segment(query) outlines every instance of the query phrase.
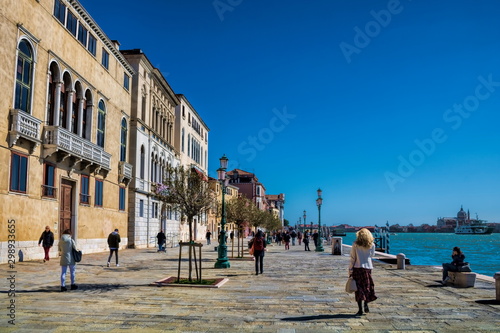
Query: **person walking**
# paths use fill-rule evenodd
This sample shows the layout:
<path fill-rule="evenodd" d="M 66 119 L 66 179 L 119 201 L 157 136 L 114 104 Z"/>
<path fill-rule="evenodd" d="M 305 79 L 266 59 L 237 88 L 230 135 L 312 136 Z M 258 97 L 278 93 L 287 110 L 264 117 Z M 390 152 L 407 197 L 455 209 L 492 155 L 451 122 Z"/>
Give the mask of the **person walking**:
<path fill-rule="evenodd" d="M 302 241 L 303 236 L 301 231 L 298 231 L 297 236 L 298 241 L 298 245 L 300 246 Z"/>
<path fill-rule="evenodd" d="M 289 250 L 290 248 L 290 241 L 291 237 L 288 231 L 287 230 L 283 237 L 285 245 L 285 250 Z"/>
<path fill-rule="evenodd" d="M 76 247 L 75 243 L 71 236 L 71 231 L 68 229 L 64 231 L 58 244 L 58 248 L 60 256 L 61 274 L 60 278 L 61 284 L 61 292 L 67 291 L 66 284 L 66 277 L 68 265 L 70 269 L 71 290 L 75 290 L 79 287 L 75 284 L 76 278 L 76 264 L 72 252 Z"/>
<path fill-rule="evenodd" d="M 166 236 L 162 228 L 158 234 L 157 234 L 158 250 L 157 252 L 166 252 L 165 246 L 166 240 Z M 108 261 L 108 268 L 109 266 L 109 259 Z"/>
<path fill-rule="evenodd" d="M 317 231 L 315 231 L 312 236 L 313 238 L 315 248 L 316 250 L 319 245 L 319 235 Z"/>
<path fill-rule="evenodd" d="M 310 251 L 309 244 L 309 235 L 307 231 L 304 234 L 303 238 L 303 242 L 305 247 L 305 251 Z"/>
<path fill-rule="evenodd" d="M 455 272 L 459 271 L 459 267 L 463 266 L 464 265 L 465 255 L 464 255 L 459 247 L 455 247 L 453 248 L 452 257 L 452 262 L 450 263 L 443 263 L 442 265 L 443 269 L 442 278 L 442 284 L 445 285 L 448 281 L 451 278 L 447 275 L 449 271 Z"/>
<path fill-rule="evenodd" d="M 211 243 L 211 237 L 212 233 L 208 230 L 206 233 L 207 246 L 208 245 L 212 244 Z"/>
<path fill-rule="evenodd" d="M 295 242 L 297 235 L 296 231 L 293 229 L 291 232 L 290 237 L 291 235 L 292 242 L 292 246 L 295 246 Z"/>
<path fill-rule="evenodd" d="M 116 265 L 116 267 L 119 267 L 119 260 L 118 256 L 119 244 L 121 241 L 121 239 L 117 229 L 115 229 L 114 232 L 110 233 L 107 240 L 110 251 L 110 255 L 109 255 L 107 263 L 107 267 L 110 267 L 110 263 L 113 253 L 115 253 Z"/>
<path fill-rule="evenodd" d="M 43 262 L 49 261 L 50 260 L 49 256 L 49 252 L 54 242 L 54 235 L 49 226 L 46 226 L 40 237 L 38 244 L 39 246 L 42 245 L 44 249 L 44 257 Z"/>
<path fill-rule="evenodd" d="M 266 250 L 266 242 L 265 242 L 263 233 L 260 229 L 256 234 L 253 240 L 252 246 L 253 250 L 253 255 L 255 259 L 255 267 L 256 275 L 258 275 L 260 269 L 260 274 L 263 274 L 263 263 L 264 253 Z"/>
<path fill-rule="evenodd" d="M 375 295 L 374 284 L 371 273 L 373 268 L 371 257 L 373 257 L 375 253 L 375 246 L 373 236 L 369 230 L 365 228 L 363 228 L 356 233 L 356 239 L 352 246 L 350 256 L 349 274 L 356 282 L 357 286 L 357 290 L 355 293 L 355 299 L 358 305 L 358 311 L 356 315 L 363 315 L 363 311 L 368 314 L 369 310 L 368 303 L 376 300 L 377 296 Z"/>

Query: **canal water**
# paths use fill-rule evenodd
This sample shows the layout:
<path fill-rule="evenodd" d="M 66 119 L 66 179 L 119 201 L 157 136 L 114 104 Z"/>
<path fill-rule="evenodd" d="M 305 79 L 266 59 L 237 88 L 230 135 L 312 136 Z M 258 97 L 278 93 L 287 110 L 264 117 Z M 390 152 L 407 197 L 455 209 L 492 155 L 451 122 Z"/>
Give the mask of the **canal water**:
<path fill-rule="evenodd" d="M 457 235 L 453 233 L 399 233 L 395 235 L 390 235 L 390 246 L 389 253 L 395 255 L 402 253 L 409 259 L 412 265 L 422 265 L 439 266 L 445 262 L 451 262 L 452 249 L 456 246 L 460 247 L 465 256 L 465 261 L 470 263 L 472 271 L 492 277 L 496 272 L 500 272 L 500 233 L 496 233 L 488 235 Z M 351 246 L 355 238 L 355 233 L 348 233 L 343 239 L 343 244 Z"/>

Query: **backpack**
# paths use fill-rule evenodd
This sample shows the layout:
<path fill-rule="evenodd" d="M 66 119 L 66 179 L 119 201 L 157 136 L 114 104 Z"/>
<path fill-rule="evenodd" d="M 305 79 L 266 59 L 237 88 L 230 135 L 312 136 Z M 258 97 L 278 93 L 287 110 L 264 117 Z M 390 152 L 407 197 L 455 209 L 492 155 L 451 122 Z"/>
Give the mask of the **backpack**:
<path fill-rule="evenodd" d="M 255 251 L 262 251 L 264 248 L 264 242 L 262 238 L 255 238 L 255 242 L 254 240 L 253 245 Z"/>

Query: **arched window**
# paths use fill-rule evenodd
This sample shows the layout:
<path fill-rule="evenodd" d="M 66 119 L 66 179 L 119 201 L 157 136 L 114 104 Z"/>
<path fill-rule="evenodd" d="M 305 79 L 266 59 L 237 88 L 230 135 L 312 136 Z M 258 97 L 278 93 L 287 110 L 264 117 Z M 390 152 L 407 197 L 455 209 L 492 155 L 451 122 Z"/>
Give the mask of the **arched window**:
<path fill-rule="evenodd" d="M 29 43 L 23 39 L 18 46 L 18 52 L 16 76 L 16 84 L 14 108 L 22 110 L 26 112 L 31 113 L 32 75 L 33 77 L 33 52 Z"/>
<path fill-rule="evenodd" d="M 97 135 L 97 145 L 103 148 L 104 148 L 105 132 L 105 124 L 106 112 L 105 105 L 104 101 L 100 100 L 98 106 L 98 114 Z"/>
<path fill-rule="evenodd" d="M 140 159 L 140 178 L 143 179 L 144 179 L 145 167 L 145 151 L 144 146 L 141 146 Z"/>
<path fill-rule="evenodd" d="M 125 161 L 126 159 L 126 154 L 127 134 L 127 123 L 125 119 L 126 118 L 123 118 L 121 124 L 121 133 L 120 152 L 120 161 Z"/>

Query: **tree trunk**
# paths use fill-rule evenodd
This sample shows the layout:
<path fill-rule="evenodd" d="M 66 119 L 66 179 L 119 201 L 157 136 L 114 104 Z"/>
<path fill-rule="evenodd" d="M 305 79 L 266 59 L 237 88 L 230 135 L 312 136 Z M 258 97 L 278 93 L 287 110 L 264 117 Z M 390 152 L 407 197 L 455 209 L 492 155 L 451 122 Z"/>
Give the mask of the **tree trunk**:
<path fill-rule="evenodd" d="M 188 280 L 191 281 L 192 281 L 192 249 L 194 249 L 194 247 L 190 245 L 189 244 L 189 248 L 188 253 L 189 251 L 188 260 L 188 268 L 189 266 L 188 273 Z M 192 226 L 193 216 L 188 216 L 189 232 L 189 243 L 193 242 L 192 236 L 193 238 L 192 231 Z"/>

